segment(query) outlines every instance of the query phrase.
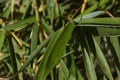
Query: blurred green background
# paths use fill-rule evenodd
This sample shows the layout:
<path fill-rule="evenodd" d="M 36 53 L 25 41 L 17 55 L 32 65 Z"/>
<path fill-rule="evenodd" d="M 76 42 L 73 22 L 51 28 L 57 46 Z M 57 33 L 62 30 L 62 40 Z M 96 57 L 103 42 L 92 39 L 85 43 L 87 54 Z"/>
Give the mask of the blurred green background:
<path fill-rule="evenodd" d="M 119 80 L 120 78 L 120 37 L 119 39 L 120 31 L 120 0 L 0 0 L 0 80 Z"/>

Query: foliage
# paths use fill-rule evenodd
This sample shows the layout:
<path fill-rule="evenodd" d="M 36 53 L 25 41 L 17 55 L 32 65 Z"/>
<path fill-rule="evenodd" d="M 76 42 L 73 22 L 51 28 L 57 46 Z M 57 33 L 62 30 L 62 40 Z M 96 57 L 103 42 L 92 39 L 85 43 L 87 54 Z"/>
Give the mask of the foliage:
<path fill-rule="evenodd" d="M 120 45 L 119 41 L 120 29 L 120 19 L 119 15 L 120 11 L 120 5 L 119 7 L 120 1 L 118 0 L 1 0 L 0 3 L 0 80 L 6 80 L 10 79 L 17 80 L 71 80 L 87 80 L 85 79 L 92 80 L 107 80 L 107 79 L 111 80 L 120 79 Z"/>

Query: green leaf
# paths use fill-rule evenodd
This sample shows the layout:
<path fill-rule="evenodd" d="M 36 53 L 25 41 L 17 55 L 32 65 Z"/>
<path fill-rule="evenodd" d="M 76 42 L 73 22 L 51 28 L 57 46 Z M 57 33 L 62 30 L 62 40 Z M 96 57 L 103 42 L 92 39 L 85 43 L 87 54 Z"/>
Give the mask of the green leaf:
<path fill-rule="evenodd" d="M 52 69 L 58 62 L 62 56 L 63 53 L 65 49 L 67 43 L 70 38 L 72 32 L 75 25 L 74 23 L 70 23 L 66 26 L 61 28 L 61 29 L 54 33 L 54 34 L 48 46 L 45 54 L 43 58 L 39 67 L 39 69 L 35 79 L 38 80 L 45 80 L 48 74 Z"/>
<path fill-rule="evenodd" d="M 0 52 L 1 50 L 1 49 L 5 40 L 5 31 L 4 30 L 0 30 Z"/>
<path fill-rule="evenodd" d="M 6 54 L 0 57 L 0 61 L 2 61 L 10 56 L 10 54 Z"/>
<path fill-rule="evenodd" d="M 50 37 L 44 41 L 39 45 L 37 47 L 31 54 L 27 60 L 24 64 L 20 69 L 18 72 L 18 73 L 24 70 L 30 63 L 38 54 L 48 43 L 51 37 Z"/>
<path fill-rule="evenodd" d="M 1 16 L 8 19 L 9 15 L 10 15 L 11 7 L 9 6 L 9 2 L 7 2 L 5 8 L 4 7 L 5 10 L 1 13 L 0 17 Z"/>
<path fill-rule="evenodd" d="M 28 24 L 31 24 L 35 22 L 35 20 L 36 22 L 35 17 L 29 17 L 29 18 L 19 21 L 16 23 L 3 27 L 3 29 L 10 30 L 18 31 L 26 27 L 27 27 Z"/>
<path fill-rule="evenodd" d="M 44 18 L 41 18 L 41 22 L 42 26 L 41 27 L 49 34 L 53 33 L 55 31 L 53 31 L 51 26 L 50 26 L 45 22 Z"/>
<path fill-rule="evenodd" d="M 52 36 L 49 37 L 39 45 L 37 47 L 31 54 L 27 60 L 19 70 L 17 73 L 6 79 L 11 79 L 18 75 L 18 74 L 24 70 L 25 70 L 25 69 L 31 62 L 39 53 L 48 43 L 51 37 Z"/>
<path fill-rule="evenodd" d="M 69 71 L 65 64 L 65 63 L 61 58 L 60 62 L 59 73 L 59 80 L 60 80 L 64 79 L 62 80 L 68 80 L 69 76 Z M 61 79 L 61 78 L 62 78 L 63 79 Z"/>
<path fill-rule="evenodd" d="M 119 80 L 120 78 L 120 69 L 119 71 L 118 67 L 115 66 L 117 72 L 118 78 Z"/>
<path fill-rule="evenodd" d="M 17 73 L 18 69 L 16 68 L 18 68 L 17 65 L 16 55 L 14 49 L 14 47 L 12 46 L 14 46 L 12 41 L 12 37 L 8 35 L 7 37 L 9 45 L 10 57 L 11 64 L 12 66 L 13 74 Z M 13 78 L 15 79 L 15 80 L 19 78 L 17 76 Z"/>
<path fill-rule="evenodd" d="M 76 73 L 76 69 L 75 62 L 73 54 L 68 55 L 70 56 L 69 62 L 70 60 L 69 65 L 70 69 L 68 70 L 70 71 L 69 80 L 76 80 L 76 76 L 77 78 Z"/>
<path fill-rule="evenodd" d="M 110 36 L 110 47 L 111 53 L 115 62 L 116 66 L 116 71 L 118 69 L 119 72 L 120 68 L 120 63 L 119 65 L 120 61 L 120 53 L 119 55 L 120 48 L 119 50 L 120 46 L 119 43 L 118 36 Z M 119 76 L 119 75 L 118 74 L 118 76 Z"/>
<path fill-rule="evenodd" d="M 88 27 L 85 29 L 94 35 L 99 36 L 112 36 L 119 35 L 120 33 L 120 29 L 118 28 L 110 27 L 112 28 L 108 27 L 105 27 L 107 26 L 101 27 L 98 26 L 94 27 Z"/>
<path fill-rule="evenodd" d="M 109 66 L 106 60 L 104 55 L 103 54 L 103 53 L 100 48 L 95 39 L 94 38 L 93 36 L 93 41 L 95 46 L 95 50 L 96 52 L 94 55 L 96 58 L 99 64 L 99 65 L 103 71 L 107 76 L 110 80 L 113 80 L 112 74 L 110 70 Z"/>
<path fill-rule="evenodd" d="M 38 35 L 39 31 L 38 33 L 39 27 L 39 25 L 38 27 L 36 23 L 33 28 L 31 41 L 31 47 L 30 45 L 31 50 L 30 48 L 30 53 L 31 53 L 36 49 L 38 41 Z"/>
<path fill-rule="evenodd" d="M 48 0 L 46 1 L 47 3 L 47 7 L 48 17 L 50 18 L 51 22 L 51 24 L 53 24 L 53 20 L 55 16 L 54 17 L 54 13 L 55 7 L 54 9 L 55 3 L 54 5 L 54 0 Z"/>
<path fill-rule="evenodd" d="M 81 75 L 79 70 L 77 68 L 77 79 L 80 80 L 84 80 L 83 76 Z"/>
<path fill-rule="evenodd" d="M 99 4 L 97 0 L 92 1 L 90 0 L 91 3 L 94 2 L 92 6 L 87 9 L 81 14 L 79 15 L 84 15 L 94 11 L 98 8 L 102 7 L 103 9 L 104 7 L 109 1 L 110 0 L 101 0 Z"/>
<path fill-rule="evenodd" d="M 120 53 L 120 48 L 119 41 L 117 36 L 113 36 L 115 37 L 110 37 L 110 40 L 112 44 L 115 51 L 115 54 L 113 55 L 116 55 L 116 59 L 118 59 L 119 63 L 116 64 L 119 64 L 120 62 L 120 55 L 119 51 Z"/>
<path fill-rule="evenodd" d="M 20 10 L 20 12 L 24 13 L 23 14 L 22 19 L 24 19 L 27 14 L 28 11 L 30 7 L 31 3 L 32 0 L 26 1 L 28 0 L 23 0 Z"/>
<path fill-rule="evenodd" d="M 118 17 L 114 18 L 95 18 L 89 19 L 81 20 L 77 23 L 82 24 L 98 24 L 103 25 L 107 24 L 108 25 L 119 25 L 120 23 L 119 24 L 120 18 Z"/>
<path fill-rule="evenodd" d="M 97 80 L 97 79 L 94 67 L 92 62 L 89 56 L 88 55 L 87 51 L 86 50 L 85 48 L 84 50 L 84 63 L 86 72 L 88 79 L 89 80 Z"/>
<path fill-rule="evenodd" d="M 82 16 L 81 15 L 77 16 L 74 20 L 73 18 L 73 21 L 78 22 L 81 20 L 93 18 L 105 13 L 104 11 L 96 11 Z"/>

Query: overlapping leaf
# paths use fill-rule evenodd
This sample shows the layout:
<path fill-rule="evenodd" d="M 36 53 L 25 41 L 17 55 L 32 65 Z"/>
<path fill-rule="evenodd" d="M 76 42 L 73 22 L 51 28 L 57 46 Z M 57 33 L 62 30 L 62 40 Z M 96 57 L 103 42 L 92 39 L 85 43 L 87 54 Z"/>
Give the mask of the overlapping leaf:
<path fill-rule="evenodd" d="M 36 80 L 45 80 L 48 74 L 52 69 L 58 62 L 62 56 L 63 53 L 65 49 L 67 43 L 70 38 L 72 31 L 75 25 L 73 24 L 75 23 L 70 23 L 70 24 L 66 26 L 61 28 L 61 29 L 54 33 L 54 34 L 48 46 L 45 54 L 41 62 L 38 72 L 36 76 Z"/>

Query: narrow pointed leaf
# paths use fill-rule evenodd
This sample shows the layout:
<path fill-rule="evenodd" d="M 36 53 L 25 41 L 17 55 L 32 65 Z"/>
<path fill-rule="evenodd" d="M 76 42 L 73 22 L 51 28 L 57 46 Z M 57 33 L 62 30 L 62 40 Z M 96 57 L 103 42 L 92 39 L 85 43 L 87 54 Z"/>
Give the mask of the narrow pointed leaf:
<path fill-rule="evenodd" d="M 80 80 L 84 80 L 84 79 L 79 70 L 77 68 L 77 79 Z"/>
<path fill-rule="evenodd" d="M 119 80 L 120 78 L 120 69 L 119 71 L 118 67 L 115 66 L 117 73 Z"/>
<path fill-rule="evenodd" d="M 48 74 L 52 69 L 58 62 L 62 56 L 63 53 L 67 43 L 70 38 L 72 31 L 75 25 L 73 24 L 75 23 L 70 23 L 66 26 L 61 28 L 61 29 L 54 33 L 54 34 L 48 46 L 45 54 L 43 58 L 39 67 L 39 69 L 35 79 L 38 80 L 45 80 Z"/>
<path fill-rule="evenodd" d="M 41 22 L 42 26 L 41 27 L 49 34 L 53 33 L 55 31 L 53 31 L 51 26 L 50 26 L 45 22 L 44 18 L 41 18 Z"/>
<path fill-rule="evenodd" d="M 78 22 L 81 20 L 93 18 L 105 13 L 104 11 L 96 11 L 82 16 L 81 15 L 77 17 L 74 19 L 73 20 L 73 21 Z"/>
<path fill-rule="evenodd" d="M 100 3 L 96 0 L 95 0 L 91 2 L 95 2 L 94 3 L 91 7 L 87 9 L 81 14 L 79 15 L 83 15 L 91 12 L 96 10 L 98 8 L 103 7 L 110 1 L 108 0 L 101 0 Z M 90 0 L 90 1 L 91 1 L 92 0 Z"/>
<path fill-rule="evenodd" d="M 66 80 L 67 80 L 69 76 L 69 72 L 68 69 L 65 64 L 63 60 L 61 60 L 60 63 L 60 69 L 58 70 L 62 70 L 60 72 L 62 73 L 58 75 L 62 75 L 64 76 L 62 77 Z M 60 76 L 59 76 L 59 80 L 60 80 Z"/>
<path fill-rule="evenodd" d="M 17 64 L 16 55 L 14 49 L 13 45 L 14 47 L 12 40 L 13 39 L 9 36 L 7 36 L 8 41 L 10 50 L 9 49 L 10 55 L 10 59 L 11 61 L 13 74 L 17 73 L 18 69 Z M 18 79 L 17 75 L 14 79 Z"/>
<path fill-rule="evenodd" d="M 112 28 L 105 26 L 103 27 L 99 26 L 93 27 L 89 27 L 87 26 L 86 30 L 93 34 L 93 35 L 100 36 L 112 36 L 119 35 L 120 33 L 120 29 L 119 28 L 111 27 Z"/>
<path fill-rule="evenodd" d="M 27 27 L 27 25 L 35 22 L 35 20 L 36 22 L 35 17 L 32 17 L 19 21 L 16 23 L 9 25 L 8 25 L 4 27 L 3 28 L 3 29 L 12 30 L 13 30 L 17 31 L 22 29 L 26 27 Z"/>
<path fill-rule="evenodd" d="M 48 16 L 50 19 L 52 24 L 53 24 L 53 20 L 55 16 L 54 15 L 54 11 L 55 7 L 54 9 L 55 3 L 54 5 L 54 0 L 49 0 L 45 1 L 47 2 L 47 8 Z"/>
<path fill-rule="evenodd" d="M 115 50 L 116 58 L 118 59 L 119 63 L 116 64 L 120 64 L 120 45 L 119 44 L 118 37 L 116 36 L 112 37 L 110 37 L 110 39 Z"/>
<path fill-rule="evenodd" d="M 97 79 L 94 67 L 93 68 L 93 64 L 89 56 L 88 55 L 87 51 L 84 49 L 84 60 L 85 68 L 88 79 L 89 80 L 97 80 Z"/>
<path fill-rule="evenodd" d="M 38 41 L 38 35 L 39 31 L 38 33 L 39 27 L 35 24 L 33 28 L 32 36 L 31 41 L 31 50 L 30 48 L 31 52 L 30 50 L 31 53 L 36 49 Z"/>
<path fill-rule="evenodd" d="M 107 24 L 112 25 L 119 25 L 120 23 L 119 24 L 120 18 L 118 17 L 114 18 L 95 18 L 82 20 L 79 21 L 80 24 L 102 24 L 100 25 L 105 24 L 106 24 L 109 25 Z"/>
<path fill-rule="evenodd" d="M 11 79 L 15 77 L 16 76 L 25 69 L 26 69 L 26 68 L 31 62 L 39 53 L 45 46 L 46 48 L 47 43 L 48 44 L 51 37 L 52 36 L 49 37 L 39 45 L 37 47 L 31 54 L 27 60 L 19 70 L 17 73 L 12 76 L 6 79 Z"/>
<path fill-rule="evenodd" d="M 31 54 L 27 60 L 24 64 L 20 69 L 18 73 L 24 70 L 30 63 L 34 58 L 35 57 L 36 57 L 41 50 L 47 45 L 50 39 L 50 37 L 44 41 L 38 46 L 37 47 Z"/>
<path fill-rule="evenodd" d="M 106 60 L 104 55 L 103 54 L 103 53 L 100 48 L 95 39 L 94 38 L 93 36 L 93 40 L 95 47 L 96 53 L 94 55 L 96 58 L 99 64 L 99 65 L 103 71 L 107 76 L 110 80 L 113 80 L 112 74 L 110 70 L 109 66 Z"/>
<path fill-rule="evenodd" d="M 1 50 L 1 49 L 3 45 L 5 38 L 5 33 L 2 29 L 0 32 L 0 52 Z"/>
<path fill-rule="evenodd" d="M 69 58 L 70 62 L 69 64 L 71 65 L 69 65 L 70 69 L 69 68 L 70 74 L 69 79 L 72 80 L 76 80 L 76 69 L 75 62 L 73 54 L 70 54 L 70 60 Z"/>

